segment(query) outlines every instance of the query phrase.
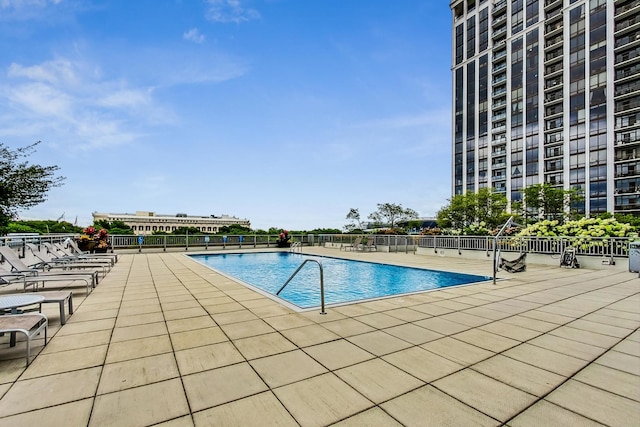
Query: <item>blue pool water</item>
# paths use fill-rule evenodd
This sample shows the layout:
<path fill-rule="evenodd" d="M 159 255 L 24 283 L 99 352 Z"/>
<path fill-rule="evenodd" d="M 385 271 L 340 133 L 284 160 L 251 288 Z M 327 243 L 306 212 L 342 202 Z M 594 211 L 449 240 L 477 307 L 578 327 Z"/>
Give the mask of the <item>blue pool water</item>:
<path fill-rule="evenodd" d="M 227 275 L 274 295 L 302 263 L 306 259 L 311 258 L 322 262 L 326 304 L 336 304 L 408 293 L 490 280 L 490 277 L 397 266 L 327 257 L 323 257 L 284 252 L 265 253 L 198 255 L 190 255 L 193 259 Z M 320 272 L 317 264 L 309 261 L 280 294 L 279 297 L 302 309 L 320 306 Z"/>

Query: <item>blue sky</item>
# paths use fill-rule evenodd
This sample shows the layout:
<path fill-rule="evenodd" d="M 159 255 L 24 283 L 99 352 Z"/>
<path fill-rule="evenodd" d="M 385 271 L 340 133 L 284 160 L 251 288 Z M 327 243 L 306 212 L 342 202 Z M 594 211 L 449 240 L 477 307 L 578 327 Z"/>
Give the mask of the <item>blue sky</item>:
<path fill-rule="evenodd" d="M 290 229 L 343 228 L 350 208 L 358 208 L 363 219 L 381 203 L 395 203 L 415 210 L 422 216 L 433 216 L 451 196 L 451 36 L 449 1 L 383 0 L 0 0 L 0 142 L 13 149 L 42 140 L 30 162 L 61 167 L 60 174 L 68 178 L 62 187 L 51 190 L 45 203 L 20 213 L 23 219 L 55 219 L 64 213 L 66 221 L 89 225 L 92 212 L 131 213 L 150 210 L 160 214 L 229 215 L 250 219 L 253 228 L 281 227 Z"/>

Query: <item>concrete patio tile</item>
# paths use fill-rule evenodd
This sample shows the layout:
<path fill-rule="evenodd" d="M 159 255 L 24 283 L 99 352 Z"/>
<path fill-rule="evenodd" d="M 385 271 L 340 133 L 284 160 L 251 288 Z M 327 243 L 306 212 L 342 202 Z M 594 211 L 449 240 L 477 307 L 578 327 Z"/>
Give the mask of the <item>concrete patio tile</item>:
<path fill-rule="evenodd" d="M 206 310 L 199 306 L 198 307 L 188 308 L 166 311 L 163 312 L 164 316 L 167 321 L 174 320 L 183 319 L 201 316 L 204 316 L 208 314 Z"/>
<path fill-rule="evenodd" d="M 522 342 L 530 340 L 542 334 L 539 332 L 502 321 L 499 321 L 480 326 L 480 329 L 485 331 Z"/>
<path fill-rule="evenodd" d="M 342 339 L 304 348 L 304 351 L 328 369 L 333 370 L 368 360 L 374 357 L 373 355 L 360 348 L 346 340 Z"/>
<path fill-rule="evenodd" d="M 315 376 L 327 372 L 325 368 L 301 350 L 296 350 L 253 360 L 249 362 L 271 389 Z"/>
<path fill-rule="evenodd" d="M 275 394 L 300 425 L 311 427 L 318 426 L 324 426 L 355 414 L 374 405 L 333 374 L 326 374 L 284 386 L 273 390 Z"/>
<path fill-rule="evenodd" d="M 484 306 L 479 306 L 477 307 L 473 307 L 464 311 L 464 313 L 491 320 L 499 320 L 507 318 L 511 316 L 511 314 L 491 309 Z"/>
<path fill-rule="evenodd" d="M 47 427 L 56 427 L 60 426 L 71 427 L 86 427 L 90 416 L 93 403 L 93 399 L 89 398 L 43 409 L 27 412 L 12 416 L 0 418 L 0 427 L 32 426 Z"/>
<path fill-rule="evenodd" d="M 272 317 L 285 315 L 293 313 L 293 310 L 279 304 L 273 304 L 273 305 L 251 308 L 251 311 L 259 317 L 264 318 Z"/>
<path fill-rule="evenodd" d="M 240 322 L 257 319 L 259 318 L 249 310 L 243 309 L 237 311 L 233 311 L 210 315 L 213 319 L 218 325 L 222 325 Z"/>
<path fill-rule="evenodd" d="M 340 369 L 334 372 L 340 378 L 366 397 L 375 403 L 380 403 L 398 396 L 424 385 L 424 382 L 406 373 L 392 365 L 380 359 L 373 359 L 354 365 Z"/>
<path fill-rule="evenodd" d="M 170 353 L 163 354 L 104 365 L 103 371 L 97 392 L 98 395 L 127 389 L 162 381 L 178 377 L 179 375 L 174 356 Z"/>
<path fill-rule="evenodd" d="M 307 318 L 299 314 L 295 313 L 296 314 L 288 314 L 264 318 L 263 320 L 267 323 L 273 328 L 280 331 L 295 328 L 310 325 L 314 323 Z"/>
<path fill-rule="evenodd" d="M 451 396 L 484 413 L 503 422 L 517 414 L 535 401 L 536 397 L 477 372 L 469 369 L 461 371 L 436 381 L 432 385 Z"/>
<path fill-rule="evenodd" d="M 275 332 L 275 330 L 261 319 L 257 319 L 244 322 L 235 323 L 221 326 L 221 328 L 224 332 L 231 340 L 265 334 Z"/>
<path fill-rule="evenodd" d="M 400 308 L 397 308 L 383 312 L 386 314 L 405 321 L 406 322 L 413 322 L 424 319 L 430 317 L 428 314 L 414 310 L 409 308 L 404 307 Z"/>
<path fill-rule="evenodd" d="M 89 368 L 102 365 L 104 362 L 108 345 L 100 345 L 100 346 L 84 348 L 39 355 L 24 373 L 21 379 L 27 379 L 62 373 L 65 372 Z"/>
<path fill-rule="evenodd" d="M 188 331 L 172 333 L 170 336 L 173 347 L 175 351 L 217 343 L 227 341 L 228 339 L 223 332 L 220 327 L 210 327 L 212 328 L 199 329 Z"/>
<path fill-rule="evenodd" d="M 411 344 L 405 341 L 388 334 L 382 331 L 376 331 L 368 333 L 354 336 L 347 338 L 347 340 L 369 352 L 377 356 L 392 353 L 412 346 Z"/>
<path fill-rule="evenodd" d="M 152 312 L 154 313 L 141 314 L 137 315 L 125 316 L 118 316 L 116 323 L 116 327 L 122 327 L 147 324 L 158 322 L 162 322 L 165 320 L 162 312 Z"/>
<path fill-rule="evenodd" d="M 538 320 L 541 320 L 550 323 L 554 323 L 557 325 L 564 325 L 576 319 L 575 318 L 551 313 L 538 310 L 530 310 L 519 314 L 522 315 L 521 316 Z"/>
<path fill-rule="evenodd" d="M 613 316 L 601 314 L 598 312 L 587 315 L 583 319 L 585 320 L 595 322 L 602 324 L 621 327 L 626 329 L 633 330 L 640 327 L 640 321 L 636 320 L 631 320 Z"/>
<path fill-rule="evenodd" d="M 155 304 L 141 305 L 137 305 L 133 304 L 129 307 L 121 307 L 118 313 L 119 316 L 133 316 L 141 314 L 145 314 L 157 312 L 161 312 L 162 311 L 161 307 L 159 303 L 153 303 Z"/>
<path fill-rule="evenodd" d="M 463 303 L 458 301 L 450 300 L 440 300 L 442 301 L 437 301 L 433 303 L 433 305 L 450 309 L 453 311 L 459 311 L 467 309 L 473 307 L 472 305 Z"/>
<path fill-rule="evenodd" d="M 231 302 L 231 303 L 210 305 L 212 304 L 203 305 L 204 309 L 210 314 L 211 314 L 213 318 L 215 314 L 225 313 L 237 311 L 246 309 L 245 307 L 239 303 L 235 302 Z"/>
<path fill-rule="evenodd" d="M 312 324 L 314 325 L 303 326 L 298 328 L 289 329 L 281 331 L 282 335 L 294 343 L 299 347 L 304 347 L 318 344 L 341 338 L 321 325 Z"/>
<path fill-rule="evenodd" d="M 235 340 L 234 343 L 238 349 L 247 360 L 263 357 L 285 352 L 290 351 L 296 348 L 291 342 L 278 333 L 271 333 L 252 337 Z"/>
<path fill-rule="evenodd" d="M 6 392 L 10 389 L 13 384 L 14 383 L 7 383 L 3 384 L 0 384 L 0 399 L 4 396 Z"/>
<path fill-rule="evenodd" d="M 158 336 L 150 337 L 127 341 L 111 343 L 107 352 L 106 363 L 112 363 L 169 352 L 173 351 L 170 340 L 168 335 L 160 335 Z"/>
<path fill-rule="evenodd" d="M 321 324 L 331 322 L 348 318 L 349 317 L 332 309 L 327 311 L 322 315 L 319 310 L 313 310 L 300 313 L 300 315 L 305 317 L 317 324 Z"/>
<path fill-rule="evenodd" d="M 399 325 L 406 323 L 402 320 L 384 313 L 374 313 L 355 317 L 354 319 L 361 322 L 373 327 L 373 328 L 380 329 L 386 328 Z"/>
<path fill-rule="evenodd" d="M 198 411 L 229 402 L 268 390 L 267 386 L 254 371 L 247 362 L 202 372 L 182 377 L 188 400 L 192 411 Z"/>
<path fill-rule="evenodd" d="M 599 427 L 603 425 L 587 418 L 546 401 L 542 400 L 527 409 L 507 423 L 510 427 L 557 426 Z"/>
<path fill-rule="evenodd" d="M 401 427 L 402 425 L 378 407 L 374 407 L 332 425 L 332 427 L 360 427 L 364 426 L 377 427 Z"/>
<path fill-rule="evenodd" d="M 244 301 L 240 304 L 244 308 L 252 309 L 261 307 L 275 306 L 279 304 L 269 298 L 262 296 L 262 297 L 255 299 Z"/>
<path fill-rule="evenodd" d="M 426 386 L 379 405 L 388 413 L 404 425 L 411 426 L 463 426 L 467 427 L 476 426 L 483 427 L 500 425 L 499 422 L 447 395 L 431 386 Z"/>
<path fill-rule="evenodd" d="M 163 312 L 178 310 L 196 308 L 200 308 L 201 306 L 199 302 L 192 298 L 191 299 L 179 301 L 167 302 L 161 304 Z"/>
<path fill-rule="evenodd" d="M 586 361 L 525 343 L 520 345 L 503 353 L 506 356 L 564 376 L 569 376 L 574 374 L 588 363 Z"/>
<path fill-rule="evenodd" d="M 479 329 L 473 329 L 453 335 L 453 338 L 457 339 L 493 352 L 501 352 L 509 348 L 516 346 L 520 342 L 515 340 L 498 335 Z"/>
<path fill-rule="evenodd" d="M 172 320 L 166 322 L 168 331 L 171 333 L 174 333 L 206 328 L 215 327 L 217 326 L 215 322 L 208 316 L 201 316 L 192 318 Z"/>
<path fill-rule="evenodd" d="M 584 330 L 573 328 L 568 326 L 564 326 L 548 332 L 549 334 L 592 345 L 601 347 L 607 349 L 619 342 L 618 338 Z"/>
<path fill-rule="evenodd" d="M 101 369 L 97 367 L 88 369 L 25 380 L 17 381 L 0 401 L 0 413 L 4 416 L 22 413 L 83 399 L 94 396 L 98 385 Z M 43 394 L 43 390 L 48 391 Z"/>
<path fill-rule="evenodd" d="M 102 330 L 83 334 L 78 334 L 63 336 L 56 336 L 54 340 L 50 340 L 44 348 L 42 352 L 43 355 L 56 352 L 65 351 L 89 347 L 109 344 L 111 336 L 111 330 Z"/>
<path fill-rule="evenodd" d="M 340 306 L 332 308 L 332 311 L 336 311 L 336 312 L 348 317 L 353 317 L 365 315 L 370 314 L 377 312 L 374 309 L 366 307 L 360 304 L 352 304 L 348 305 Z"/>
<path fill-rule="evenodd" d="M 402 370 L 426 382 L 430 382 L 443 377 L 463 368 L 463 366 L 450 360 L 418 347 L 414 347 L 381 357 L 381 358 Z"/>
<path fill-rule="evenodd" d="M 369 326 L 354 319 L 350 318 L 344 318 L 346 319 L 337 320 L 323 323 L 322 326 L 343 338 L 366 333 L 376 330 Z"/>
<path fill-rule="evenodd" d="M 384 329 L 384 332 L 411 343 L 415 345 L 418 345 L 441 338 L 443 335 L 425 328 L 423 328 L 413 324 L 403 324 L 401 325 Z"/>
<path fill-rule="evenodd" d="M 606 350 L 602 348 L 556 336 L 546 334 L 529 341 L 530 344 L 581 359 L 590 361 L 603 354 Z"/>
<path fill-rule="evenodd" d="M 118 314 L 118 308 L 112 309 L 98 310 L 92 311 L 85 309 L 76 309 L 72 315 L 68 317 L 67 324 L 71 324 L 79 322 L 84 322 L 94 320 L 108 319 L 112 318 L 116 318 Z M 74 307 L 77 307 L 76 299 L 77 298 L 73 297 Z"/>
<path fill-rule="evenodd" d="M 163 322 L 150 323 L 152 324 L 139 325 L 117 328 L 114 329 L 111 341 L 113 343 L 132 340 L 136 340 L 153 336 L 165 335 L 168 334 L 165 323 Z"/>
<path fill-rule="evenodd" d="M 542 396 L 550 391 L 564 381 L 565 377 L 507 357 L 500 355 L 495 356 L 481 362 L 471 367 L 474 370 L 525 392 L 538 396 Z"/>
<path fill-rule="evenodd" d="M 582 319 L 579 319 L 566 325 L 574 328 L 597 333 L 618 338 L 624 338 L 632 332 L 634 328 L 629 329 L 620 327 L 586 320 Z"/>
<path fill-rule="evenodd" d="M 429 342 L 420 346 L 424 349 L 460 364 L 466 366 L 476 363 L 489 357 L 495 353 L 450 337 L 445 337 L 440 339 Z"/>
<path fill-rule="evenodd" d="M 640 357 L 640 343 L 638 342 L 627 339 L 614 346 L 613 350 L 633 356 Z"/>
<path fill-rule="evenodd" d="M 175 352 L 175 356 L 181 375 L 186 375 L 194 373 L 217 368 L 241 362 L 245 360 L 232 343 L 228 342 L 221 343 L 197 347 Z"/>
<path fill-rule="evenodd" d="M 612 368 L 617 369 L 640 377 L 640 357 L 638 357 L 612 350 L 606 353 L 596 360 L 595 363 Z"/>
<path fill-rule="evenodd" d="M 453 312 L 454 310 L 447 308 L 435 305 L 432 303 L 427 303 L 411 306 L 411 309 L 433 316 L 439 316 Z"/>
<path fill-rule="evenodd" d="M 376 312 L 383 312 L 387 310 L 391 310 L 397 308 L 397 305 L 389 301 L 387 297 L 382 299 L 378 299 L 360 303 L 363 307 L 372 309 Z"/>
<path fill-rule="evenodd" d="M 125 390 L 119 392 L 100 395 L 96 397 L 89 427 L 128 426 L 134 427 L 141 426 L 146 426 L 175 418 L 189 413 L 189 410 L 182 385 L 179 379 L 170 380 Z"/>
<path fill-rule="evenodd" d="M 520 315 L 515 315 L 517 316 L 512 316 L 503 320 L 504 323 L 513 325 L 543 333 L 547 332 L 558 327 L 557 324 L 540 320 L 524 317 Z"/>
<path fill-rule="evenodd" d="M 86 321 L 80 321 L 73 323 L 68 323 L 62 328 L 58 332 L 55 336 L 62 336 L 76 334 L 86 334 L 86 333 L 104 330 L 110 330 L 114 328 L 116 318 L 109 318 L 105 319 Z"/>
<path fill-rule="evenodd" d="M 419 321 L 413 323 L 418 326 L 429 329 L 444 335 L 450 335 L 464 331 L 470 329 L 470 327 L 453 321 L 444 319 L 440 317 L 432 317 L 427 319 Z"/>
<path fill-rule="evenodd" d="M 440 316 L 442 319 L 451 321 L 456 323 L 465 325 L 471 327 L 476 327 L 487 324 L 491 322 L 491 320 L 483 317 L 473 315 L 466 312 L 456 312 Z"/>
<path fill-rule="evenodd" d="M 195 427 L 206 427 L 214 425 L 243 427 L 248 426 L 280 426 L 285 427 L 289 426 L 294 427 L 298 425 L 293 418 L 271 392 L 264 392 L 258 394 L 205 410 L 194 414 Z"/>
<path fill-rule="evenodd" d="M 237 301 L 235 300 L 229 296 L 228 296 L 223 293 L 219 293 L 221 294 L 217 296 L 213 296 L 213 295 L 208 298 L 201 298 L 197 301 L 199 302 L 203 305 L 208 305 L 227 304 L 232 303 Z"/>
<path fill-rule="evenodd" d="M 588 366 L 584 369 L 576 374 L 572 379 L 610 392 L 640 402 L 640 377 L 615 369 L 594 363 Z"/>
<path fill-rule="evenodd" d="M 628 426 L 630 421 L 640 419 L 640 406 L 638 402 L 591 386 L 574 380 L 570 380 L 549 395 L 546 400 L 591 419 L 606 425 L 624 426 Z"/>
<path fill-rule="evenodd" d="M 194 423 L 192 419 L 191 415 L 187 415 L 157 424 L 154 425 L 154 427 L 194 427 Z"/>

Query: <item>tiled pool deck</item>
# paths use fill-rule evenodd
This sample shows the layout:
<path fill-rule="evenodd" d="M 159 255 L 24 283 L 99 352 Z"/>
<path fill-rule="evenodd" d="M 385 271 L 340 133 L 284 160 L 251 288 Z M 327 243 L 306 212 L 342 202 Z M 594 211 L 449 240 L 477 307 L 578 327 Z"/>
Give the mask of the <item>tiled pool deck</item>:
<path fill-rule="evenodd" d="M 640 425 L 640 280 L 637 274 L 619 270 L 576 270 L 530 265 L 525 273 L 511 275 L 501 272 L 498 284 L 478 284 L 331 308 L 324 317 L 316 309 L 299 314 L 185 257 L 183 253 L 122 254 L 116 266 L 87 298 L 82 288 L 74 288 L 75 312 L 64 327 L 60 327 L 56 306 L 47 307 L 53 337 L 43 350 L 41 339 L 36 344 L 37 357 L 26 371 L 22 343 L 10 351 L 6 336 L 0 339 L 0 426 L 241 426 L 400 426 L 470 426 L 474 425 L 543 426 Z M 490 275 L 490 262 L 400 254 L 340 252 L 349 257 L 477 274 Z M 314 253 L 336 255 L 338 250 L 315 248 Z"/>

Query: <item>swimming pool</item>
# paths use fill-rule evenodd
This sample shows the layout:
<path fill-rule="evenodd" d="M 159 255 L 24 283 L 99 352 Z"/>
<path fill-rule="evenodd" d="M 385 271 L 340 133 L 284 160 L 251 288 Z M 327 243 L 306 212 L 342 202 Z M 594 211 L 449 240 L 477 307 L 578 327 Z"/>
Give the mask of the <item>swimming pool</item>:
<path fill-rule="evenodd" d="M 314 259 L 322 263 L 326 304 L 336 304 L 404 294 L 433 289 L 492 280 L 487 276 L 473 275 L 390 265 L 320 256 L 314 256 L 285 252 L 264 252 L 260 253 L 201 255 L 189 255 L 193 259 L 214 269 L 274 296 L 287 280 L 306 259 Z M 302 309 L 320 306 L 320 274 L 318 266 L 314 263 L 307 263 L 279 295 L 280 298 Z"/>

